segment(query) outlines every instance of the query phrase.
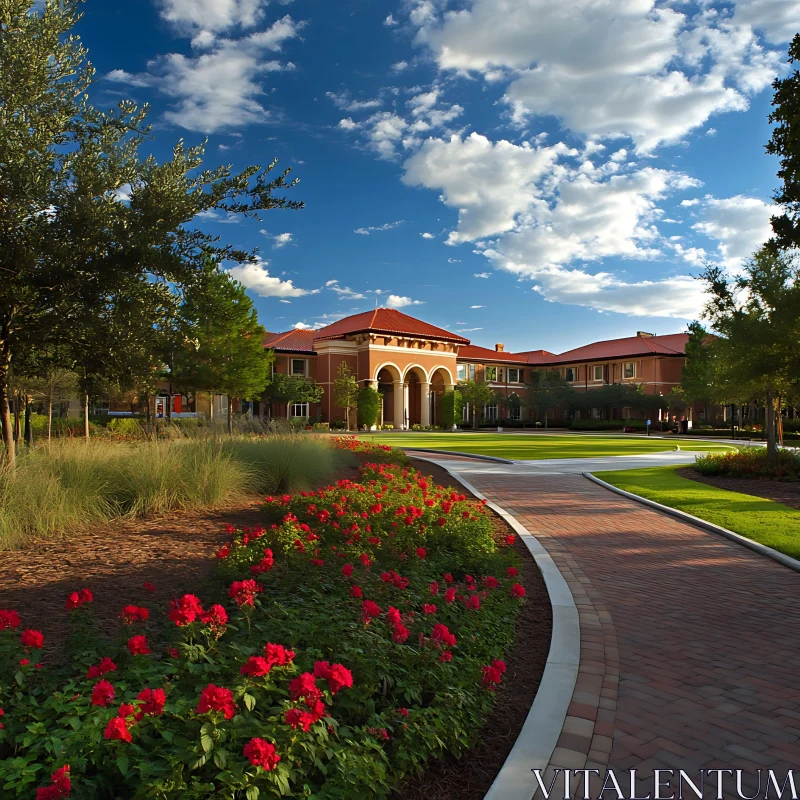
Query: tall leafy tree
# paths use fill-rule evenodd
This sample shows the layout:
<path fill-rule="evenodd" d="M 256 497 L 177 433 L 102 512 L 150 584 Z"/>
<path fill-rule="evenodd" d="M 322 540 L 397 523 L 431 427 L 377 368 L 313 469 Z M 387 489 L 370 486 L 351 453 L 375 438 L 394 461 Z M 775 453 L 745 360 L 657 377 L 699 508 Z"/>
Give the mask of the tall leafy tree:
<path fill-rule="evenodd" d="M 202 170 L 203 147 L 174 146 L 171 158 L 161 163 L 151 156 L 140 158 L 139 149 L 150 135 L 145 123 L 146 109 L 125 101 L 110 113 L 99 113 L 87 100 L 94 72 L 78 39 L 70 33 L 79 19 L 80 0 L 46 0 L 44 10 L 34 11 L 32 0 L 4 0 L 0 5 L 0 189 L 0 417 L 7 460 L 13 461 L 14 447 L 8 404 L 8 375 L 12 362 L 24 348 L 43 342 L 69 341 L 76 333 L 76 324 L 93 316 L 86 310 L 103 308 L 126 281 L 142 278 L 174 287 L 190 280 L 202 265 L 202 254 L 212 251 L 218 261 L 246 262 L 252 254 L 219 244 L 216 238 L 190 226 L 198 214 L 212 209 L 257 217 L 260 210 L 303 207 L 274 193 L 296 184 L 286 180 L 288 170 L 273 178 L 274 163 L 234 173 L 230 166 Z"/>
<path fill-rule="evenodd" d="M 298 376 L 293 376 L 282 373 L 275 373 L 270 379 L 262 396 L 271 404 L 278 404 L 286 406 L 287 421 L 290 417 L 290 406 L 295 403 L 304 403 L 313 404 L 321 402 L 324 392 L 324 387 L 317 385 L 314 381 Z"/>
<path fill-rule="evenodd" d="M 472 417 L 473 429 L 478 429 L 482 414 L 485 406 L 494 404 L 497 400 L 497 394 L 494 388 L 487 382 L 483 380 L 470 380 L 458 382 L 458 391 L 464 403 L 469 404 Z"/>
<path fill-rule="evenodd" d="M 345 409 L 345 424 L 348 431 L 350 428 L 350 415 L 351 409 L 357 404 L 359 393 L 359 388 L 355 377 L 346 362 L 342 361 L 339 365 L 336 376 L 333 383 L 333 399 L 336 406 Z"/>
<path fill-rule="evenodd" d="M 563 377 L 557 372 L 553 370 L 531 370 L 526 386 L 527 391 L 521 402 L 524 407 L 533 411 L 544 418 L 544 426 L 547 428 L 548 414 L 558 408 L 567 406 L 572 396 L 576 394 Z"/>
<path fill-rule="evenodd" d="M 263 342 L 266 332 L 259 323 L 255 309 L 242 284 L 232 279 L 228 273 L 218 270 L 213 262 L 208 262 L 204 273 L 185 292 L 181 313 L 185 321 L 184 346 L 174 357 L 174 382 L 181 386 L 191 387 L 196 391 L 226 395 L 228 399 L 227 427 L 232 434 L 232 402 L 234 398 L 250 400 L 260 397 L 267 386 L 273 353 L 264 349 Z"/>
<path fill-rule="evenodd" d="M 774 234 L 773 245 L 781 249 L 800 248 L 800 72 L 796 65 L 800 64 L 800 33 L 797 33 L 790 46 L 788 61 L 793 67 L 789 75 L 774 81 L 773 110 L 768 121 L 774 125 L 771 138 L 766 147 L 766 152 L 778 157 L 780 166 L 778 176 L 783 183 L 773 198 L 786 209 L 784 213 L 771 217 Z"/>

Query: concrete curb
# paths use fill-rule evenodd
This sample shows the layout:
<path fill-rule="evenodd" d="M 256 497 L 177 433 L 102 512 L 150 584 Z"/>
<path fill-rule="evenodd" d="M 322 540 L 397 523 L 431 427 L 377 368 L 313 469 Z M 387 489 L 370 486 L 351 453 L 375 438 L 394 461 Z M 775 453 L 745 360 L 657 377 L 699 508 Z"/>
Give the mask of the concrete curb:
<path fill-rule="evenodd" d="M 795 571 L 800 572 L 800 561 L 786 555 L 727 529 L 679 510 L 661 504 L 619 488 L 600 479 L 591 473 L 583 472 L 584 476 L 593 482 L 611 491 L 666 514 L 677 518 L 694 526 L 722 536 L 757 553 L 773 560 Z"/>
<path fill-rule="evenodd" d="M 451 456 L 462 456 L 466 459 L 481 460 L 497 463 L 508 464 L 513 464 L 518 462 L 498 457 L 487 456 L 469 453 L 461 453 L 457 451 L 424 448 L 404 447 L 401 445 L 396 445 L 397 449 L 410 452 L 417 452 Z"/>
<path fill-rule="evenodd" d="M 571 590 L 552 558 L 539 541 L 506 510 L 494 503 L 487 501 L 487 506 L 504 519 L 520 537 L 541 571 L 550 599 L 553 618 L 551 644 L 544 672 L 536 696 L 518 737 L 504 764 L 483 800 L 531 800 L 537 788 L 531 772 L 535 769 L 545 770 L 549 762 L 563 727 L 576 684 L 580 660 L 580 628 L 578 612 Z M 486 499 L 474 486 L 440 462 L 435 462 L 479 499 Z"/>

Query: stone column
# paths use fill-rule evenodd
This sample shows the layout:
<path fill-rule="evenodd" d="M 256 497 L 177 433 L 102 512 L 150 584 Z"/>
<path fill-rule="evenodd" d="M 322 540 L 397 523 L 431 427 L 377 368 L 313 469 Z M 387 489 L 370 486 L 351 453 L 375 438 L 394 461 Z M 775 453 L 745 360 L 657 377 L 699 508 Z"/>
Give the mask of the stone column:
<path fill-rule="evenodd" d="M 393 381 L 394 411 L 394 425 L 395 429 L 402 430 L 405 426 L 405 387 L 403 381 Z"/>
<path fill-rule="evenodd" d="M 430 383 L 426 382 L 420 382 L 420 392 L 421 414 L 420 418 L 422 427 L 424 427 L 431 425 L 430 416 Z"/>

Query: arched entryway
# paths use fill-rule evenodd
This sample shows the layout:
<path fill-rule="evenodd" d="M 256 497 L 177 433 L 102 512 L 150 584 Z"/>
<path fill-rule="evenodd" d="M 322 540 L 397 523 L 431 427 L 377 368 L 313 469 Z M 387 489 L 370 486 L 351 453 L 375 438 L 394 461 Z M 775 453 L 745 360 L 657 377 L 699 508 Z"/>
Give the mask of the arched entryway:
<path fill-rule="evenodd" d="M 453 388 L 453 379 L 449 371 L 444 367 L 438 367 L 433 370 L 430 377 L 430 396 L 429 400 L 430 408 L 430 425 L 435 426 L 440 426 L 444 424 L 444 409 L 443 404 L 445 392 Z"/>
<path fill-rule="evenodd" d="M 420 425 L 426 426 L 430 424 L 429 419 L 428 397 L 429 391 L 428 376 L 422 367 L 414 365 L 407 368 L 405 375 L 406 409 L 407 426 Z"/>
<path fill-rule="evenodd" d="M 402 414 L 399 420 L 396 420 L 398 405 L 396 398 L 396 392 L 402 381 L 400 370 L 393 364 L 386 364 L 376 370 L 376 387 L 382 397 L 382 407 L 379 421 L 380 425 L 393 425 L 396 429 L 403 425 Z"/>

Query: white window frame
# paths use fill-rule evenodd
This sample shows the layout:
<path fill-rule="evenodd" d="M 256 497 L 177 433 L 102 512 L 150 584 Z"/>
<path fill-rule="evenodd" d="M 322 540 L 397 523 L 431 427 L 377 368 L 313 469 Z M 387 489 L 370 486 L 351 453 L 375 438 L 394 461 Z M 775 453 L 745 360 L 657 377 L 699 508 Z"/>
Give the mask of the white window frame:
<path fill-rule="evenodd" d="M 291 414 L 292 418 L 310 418 L 309 403 L 293 403 L 291 407 Z M 297 413 L 298 409 L 303 413 Z"/>
<path fill-rule="evenodd" d="M 491 382 L 497 382 L 497 374 L 498 374 L 496 366 L 485 366 L 485 377 L 486 381 Z"/>
<path fill-rule="evenodd" d="M 623 372 L 623 379 L 630 380 L 636 378 L 636 362 L 623 362 L 622 368 Z M 627 375 L 628 367 L 631 367 L 631 374 Z"/>
<path fill-rule="evenodd" d="M 457 380 L 462 381 L 466 381 L 467 377 L 467 364 L 457 364 Z"/>
<path fill-rule="evenodd" d="M 570 383 L 573 383 L 577 381 L 577 368 L 571 367 L 565 367 L 565 380 Z M 570 372 L 573 375 L 570 378 Z"/>
<path fill-rule="evenodd" d="M 484 420 L 488 422 L 496 422 L 498 419 L 498 407 L 495 403 L 494 405 L 486 405 L 483 410 L 484 414 Z"/>
<path fill-rule="evenodd" d="M 599 382 L 604 380 L 604 365 L 593 365 L 593 381 Z M 598 370 L 599 372 L 599 378 L 598 375 Z"/>
<path fill-rule="evenodd" d="M 306 377 L 307 375 L 308 363 L 307 359 L 291 358 L 289 366 L 290 368 L 290 375 L 296 377 Z M 295 363 L 302 363 L 303 367 L 302 372 L 295 372 Z"/>
<path fill-rule="evenodd" d="M 521 383 L 521 370 L 518 368 L 508 368 L 508 383 Z"/>

